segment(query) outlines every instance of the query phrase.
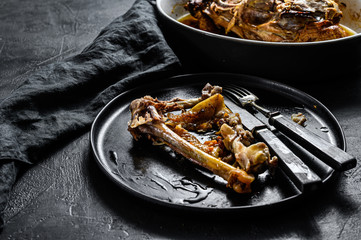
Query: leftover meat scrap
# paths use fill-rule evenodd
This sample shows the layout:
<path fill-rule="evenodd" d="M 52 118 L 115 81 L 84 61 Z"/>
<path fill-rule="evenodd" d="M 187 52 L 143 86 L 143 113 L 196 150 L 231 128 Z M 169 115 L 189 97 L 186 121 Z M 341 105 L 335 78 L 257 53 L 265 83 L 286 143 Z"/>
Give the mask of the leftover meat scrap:
<path fill-rule="evenodd" d="M 298 114 L 293 114 L 291 115 L 291 119 L 296 123 L 302 126 L 305 126 L 305 124 L 307 120 L 307 119 L 303 113 L 296 113 Z"/>

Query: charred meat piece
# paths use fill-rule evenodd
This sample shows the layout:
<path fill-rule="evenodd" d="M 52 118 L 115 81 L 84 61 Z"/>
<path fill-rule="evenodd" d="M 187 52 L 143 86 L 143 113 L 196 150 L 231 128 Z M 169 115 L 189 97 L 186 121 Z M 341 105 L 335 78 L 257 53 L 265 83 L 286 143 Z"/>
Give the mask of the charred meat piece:
<path fill-rule="evenodd" d="M 203 24 L 199 26 L 201 29 L 209 31 L 214 28 L 223 29 L 225 34 L 233 33 L 241 38 L 275 42 L 298 42 L 319 41 L 340 38 L 348 35 L 344 29 L 339 24 L 342 14 L 337 3 L 332 0 L 190 0 L 185 6 L 189 11 L 192 16 L 202 22 L 213 26 L 204 28 Z"/>
<path fill-rule="evenodd" d="M 191 161 L 211 171 L 224 179 L 228 182 L 227 186 L 240 193 L 251 192 L 251 184 L 255 179 L 258 174 L 263 172 L 270 166 L 274 165 L 275 161 L 271 160 L 267 145 L 263 143 L 256 143 L 251 145 L 254 141 L 252 134 L 243 128 L 239 115 L 233 113 L 226 106 L 222 95 L 220 94 L 221 88 L 212 86 L 208 84 L 202 89 L 202 97 L 193 99 L 173 99 L 169 101 L 161 101 L 148 96 L 134 100 L 130 105 L 131 119 L 128 125 L 128 129 L 133 136 L 135 140 L 145 137 L 158 144 L 164 144 Z M 203 143 L 194 136 L 191 132 L 207 132 L 209 131 L 218 132 L 214 138 Z M 181 110 L 180 114 L 169 113 L 176 110 Z"/>

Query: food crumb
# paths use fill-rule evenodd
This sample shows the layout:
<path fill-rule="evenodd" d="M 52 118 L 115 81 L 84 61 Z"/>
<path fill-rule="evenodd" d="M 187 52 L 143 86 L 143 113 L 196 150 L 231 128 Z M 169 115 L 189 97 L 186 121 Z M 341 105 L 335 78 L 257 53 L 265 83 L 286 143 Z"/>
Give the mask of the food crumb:
<path fill-rule="evenodd" d="M 293 114 L 291 115 L 291 119 L 296 123 L 302 126 L 305 126 L 305 123 L 307 120 L 304 114 L 300 113 L 296 113 L 298 114 Z"/>

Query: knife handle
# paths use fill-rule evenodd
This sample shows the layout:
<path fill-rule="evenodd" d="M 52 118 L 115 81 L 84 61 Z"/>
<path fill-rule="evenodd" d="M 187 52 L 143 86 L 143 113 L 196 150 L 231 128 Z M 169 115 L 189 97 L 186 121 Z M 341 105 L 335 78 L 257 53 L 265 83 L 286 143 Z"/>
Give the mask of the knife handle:
<path fill-rule="evenodd" d="M 278 114 L 270 117 L 269 120 L 270 124 L 290 138 L 312 153 L 323 161 L 330 166 L 337 170 L 341 171 L 345 171 L 355 167 L 356 165 L 356 159 L 352 156 L 336 146 L 325 140 L 316 134 L 303 127 L 292 121 L 287 119 L 282 114 Z"/>
<path fill-rule="evenodd" d="M 270 149 L 278 158 L 278 163 L 280 167 L 301 192 L 307 192 L 312 191 L 316 189 L 320 186 L 322 182 L 319 176 L 315 173 L 296 155 L 292 151 L 272 132 L 269 129 L 265 128 L 255 132 L 255 136 L 267 144 Z"/>

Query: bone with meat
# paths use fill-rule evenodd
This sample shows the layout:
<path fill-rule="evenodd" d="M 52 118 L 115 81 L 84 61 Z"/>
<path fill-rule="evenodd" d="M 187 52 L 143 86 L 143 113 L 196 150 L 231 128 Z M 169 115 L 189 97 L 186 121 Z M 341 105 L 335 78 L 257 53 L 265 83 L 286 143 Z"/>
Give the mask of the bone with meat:
<path fill-rule="evenodd" d="M 227 186 L 234 189 L 236 192 L 243 193 L 251 191 L 251 183 L 255 180 L 255 176 L 270 167 L 275 165 L 276 161 L 270 158 L 268 147 L 263 143 L 257 143 L 251 144 L 254 140 L 252 134 L 248 131 L 243 129 L 241 122 L 241 118 L 236 114 L 232 113 L 225 105 L 223 97 L 220 93 L 222 88 L 206 85 L 202 92 L 202 97 L 194 99 L 173 99 L 169 101 L 161 101 L 148 96 L 134 100 L 130 105 L 131 115 L 131 120 L 128 125 L 128 129 L 136 140 L 144 136 L 150 139 L 158 144 L 162 143 L 168 146 L 176 152 L 195 163 L 207 169 L 226 180 L 228 182 Z M 205 132 L 216 129 L 220 130 L 221 134 L 214 140 L 202 143 L 190 132 Z M 228 159 L 230 153 L 234 155 L 236 161 L 232 166 L 221 158 Z M 180 114 L 168 113 L 175 110 L 183 110 Z"/>

